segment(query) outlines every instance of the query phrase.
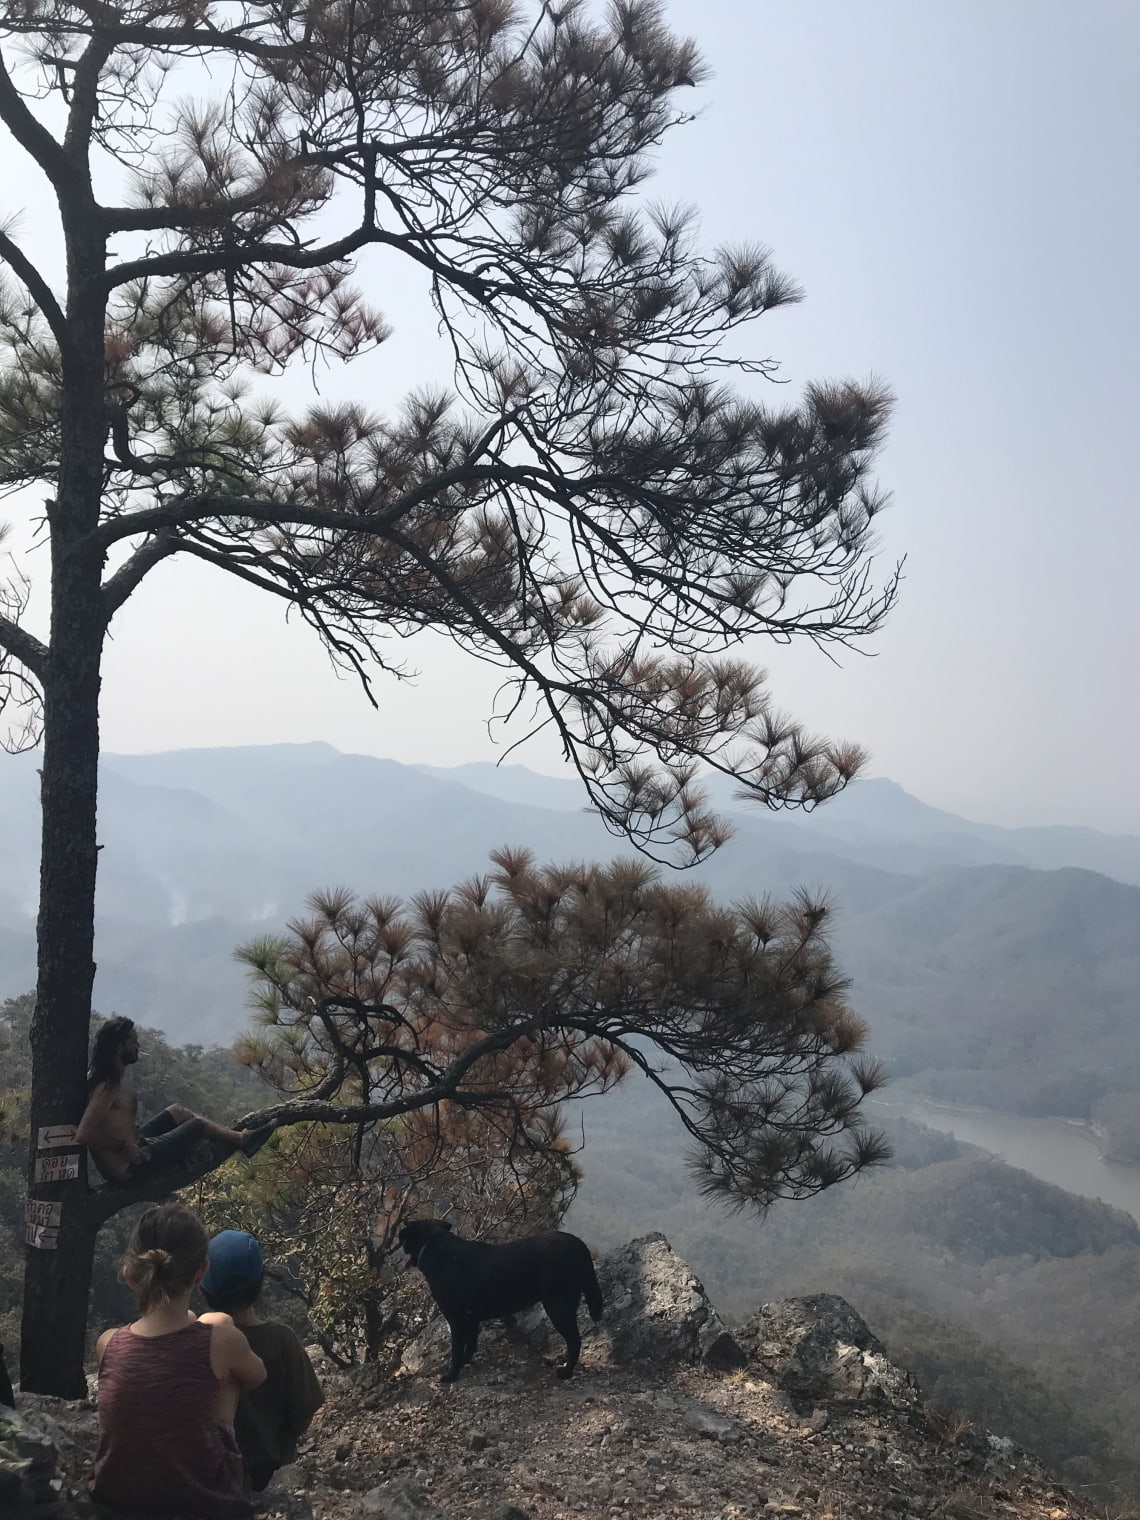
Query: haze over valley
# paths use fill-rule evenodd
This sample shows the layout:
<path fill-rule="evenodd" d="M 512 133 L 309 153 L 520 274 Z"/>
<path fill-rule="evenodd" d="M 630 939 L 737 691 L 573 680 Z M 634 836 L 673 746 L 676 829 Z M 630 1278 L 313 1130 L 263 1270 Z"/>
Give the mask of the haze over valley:
<path fill-rule="evenodd" d="M 869 1112 L 896 1146 L 892 1166 L 808 1203 L 778 1204 L 765 1221 L 725 1212 L 697 1196 L 685 1171 L 685 1142 L 671 1113 L 632 1075 L 621 1101 L 588 1101 L 569 1116 L 585 1177 L 569 1222 L 600 1247 L 661 1228 L 729 1311 L 744 1313 L 757 1299 L 820 1290 L 847 1294 L 938 1401 L 1043 1449 L 1068 1477 L 1102 1494 L 1140 1487 L 1140 1379 L 1119 1355 L 1140 1315 L 1140 1170 L 1105 1171 L 1089 1133 L 1048 1126 L 1051 1115 L 1095 1126 L 1100 1145 L 1125 1162 L 1140 1157 L 1134 1113 L 1140 1105 L 1140 840 L 1067 827 L 1002 830 L 929 807 L 887 779 L 860 781 L 814 814 L 766 814 L 719 793 L 736 835 L 691 877 L 722 900 L 806 888 L 830 895 L 839 959 L 891 1082 Z M 524 842 L 542 860 L 603 859 L 629 851 L 583 808 L 579 785 L 513 765 L 409 766 L 312 743 L 103 757 L 95 1006 L 164 1032 L 170 1044 L 229 1045 L 249 1022 L 246 980 L 232 952 L 245 939 L 282 930 L 313 889 L 343 884 L 364 895 L 394 895 L 450 885 L 485 868 L 490 849 Z M 0 997 L 32 987 L 38 814 L 36 756 L 24 754 L 0 765 Z M 1013 1150 L 1036 1177 L 936 1131 L 958 1127 L 992 1151 Z M 975 1105 L 987 1115 L 957 1116 L 937 1104 Z M 1065 1145 L 1087 1148 L 1086 1165 L 1073 1165 Z M 1095 1202 L 1107 1190 L 1132 1214 Z M 1118 1193 L 1101 1185 L 1115 1174 L 1126 1179 Z"/>
<path fill-rule="evenodd" d="M 912 1091 L 944 1101 L 1111 1123 L 1121 1156 L 1140 1154 L 1131 1131 L 1129 1094 L 1140 1091 L 1140 1035 L 1134 1015 L 1140 988 L 1140 839 L 1067 827 L 1001 830 L 928 807 L 886 779 L 860 781 L 815 813 L 768 813 L 733 799 L 728 787 L 709 788 L 732 819 L 736 835 L 706 863 L 687 875 L 722 900 L 806 888 L 830 897 L 840 963 L 853 979 L 852 1002 L 872 1027 L 872 1049 Z M 101 792 L 96 1004 L 181 1038 L 229 1044 L 246 1022 L 246 984 L 232 951 L 250 935 L 281 931 L 315 889 L 343 884 L 363 895 L 402 895 L 447 886 L 486 869 L 492 848 L 523 843 L 542 861 L 604 859 L 629 851 L 585 808 L 580 784 L 512 766 L 412 767 L 315 743 L 103 757 Z M 0 766 L 0 993 L 16 995 L 32 985 L 38 825 L 36 756 L 27 753 Z"/>

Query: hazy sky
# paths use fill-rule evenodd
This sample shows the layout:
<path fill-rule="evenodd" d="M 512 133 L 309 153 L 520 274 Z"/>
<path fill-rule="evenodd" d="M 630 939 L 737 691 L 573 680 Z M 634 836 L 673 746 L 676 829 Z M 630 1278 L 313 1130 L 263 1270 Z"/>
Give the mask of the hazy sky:
<path fill-rule="evenodd" d="M 883 566 L 906 553 L 904 597 L 872 660 L 849 654 L 837 670 L 817 651 L 748 651 L 771 669 L 778 703 L 820 730 L 866 743 L 874 766 L 929 801 L 993 822 L 1080 822 L 1140 832 L 1140 702 L 1136 688 L 1140 535 L 1136 503 L 1140 90 L 1140 7 L 1135 0 L 894 0 L 798 0 L 671 0 L 670 19 L 700 41 L 714 77 L 692 100 L 702 118 L 670 136 L 652 194 L 699 203 L 709 241 L 760 239 L 806 288 L 807 300 L 752 329 L 753 353 L 778 356 L 789 380 L 876 373 L 899 393 L 897 420 L 879 472 L 895 498 L 883 528 Z M 349 682 L 336 680 L 307 629 L 282 626 L 280 607 L 199 566 L 170 564 L 151 577 L 117 622 L 105 665 L 104 746 L 119 750 L 322 738 L 344 748 L 443 765 L 496 756 L 483 725 L 494 680 L 440 646 L 416 640 L 405 652 L 423 673 L 416 687 L 381 685 L 378 714 Z M 332 377 L 328 387 L 385 406 L 412 380 L 437 373 L 437 347 L 400 272 L 384 269 L 380 301 L 398 332 L 364 374 Z M 21 237 L 38 248 L 49 224 L 31 178 L 19 169 L 0 192 L 0 210 L 28 209 Z M 558 756 L 538 747 L 515 758 L 554 771 Z M 45 551 L 29 562 L 43 576 Z"/>

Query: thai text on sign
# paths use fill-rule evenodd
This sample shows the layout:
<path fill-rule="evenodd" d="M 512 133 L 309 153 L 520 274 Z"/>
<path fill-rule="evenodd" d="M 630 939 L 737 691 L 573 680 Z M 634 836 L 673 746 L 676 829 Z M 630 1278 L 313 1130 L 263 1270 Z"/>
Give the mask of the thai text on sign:
<path fill-rule="evenodd" d="M 58 1238 L 62 1209 L 62 1202 L 33 1199 L 27 1199 L 25 1207 L 25 1244 L 38 1249 L 53 1250 L 58 1249 Z"/>
<path fill-rule="evenodd" d="M 30 1226 L 59 1227 L 61 1220 L 62 1202 L 34 1199 L 27 1199 L 25 1209 L 25 1223 Z"/>
<path fill-rule="evenodd" d="M 34 1168 L 34 1180 L 38 1183 L 51 1183 L 77 1179 L 79 1174 L 79 1152 L 37 1157 Z"/>

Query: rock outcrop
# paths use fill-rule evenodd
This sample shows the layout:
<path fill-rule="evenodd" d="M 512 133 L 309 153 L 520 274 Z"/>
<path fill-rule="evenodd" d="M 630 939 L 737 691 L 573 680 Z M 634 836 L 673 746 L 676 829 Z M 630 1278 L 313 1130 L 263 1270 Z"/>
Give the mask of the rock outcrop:
<path fill-rule="evenodd" d="M 492 1332 L 459 1382 L 444 1389 L 436 1378 L 443 1348 L 420 1357 L 425 1370 L 390 1379 L 373 1367 L 348 1373 L 320 1364 L 328 1398 L 294 1464 L 278 1473 L 258 1508 L 259 1520 L 621 1520 L 980 1520 L 1094 1520 L 1094 1515 L 1015 1446 L 932 1410 L 906 1373 L 892 1364 L 861 1318 L 840 1298 L 818 1296 L 765 1305 L 736 1332 L 727 1330 L 696 1277 L 660 1235 L 650 1235 L 608 1255 L 598 1266 L 607 1304 L 603 1325 L 586 1336 L 579 1373 L 569 1383 L 556 1380 L 526 1338 L 544 1340 L 537 1318 L 507 1336 Z M 0 1513 L 35 1520 L 78 1520 L 91 1514 L 83 1496 L 83 1468 L 96 1443 L 93 1406 L 17 1395 L 19 1415 L 0 1416 L 0 1454 Z"/>
<path fill-rule="evenodd" d="M 833 1295 L 815 1295 L 764 1305 L 736 1331 L 736 1339 L 757 1371 L 768 1381 L 786 1393 L 798 1409 L 862 1399 L 909 1399 L 913 1385 L 908 1375 L 890 1362 L 884 1348 L 847 1301 Z"/>
<path fill-rule="evenodd" d="M 0 1514 L 5 1517 L 40 1516 L 47 1517 L 58 1512 L 59 1503 L 64 1494 L 64 1480 L 59 1467 L 57 1445 L 51 1438 L 16 1409 L 0 1404 Z"/>
<path fill-rule="evenodd" d="M 607 1308 L 597 1334 L 616 1363 L 647 1362 L 668 1366 L 699 1362 L 721 1372 L 742 1368 L 748 1359 L 715 1309 L 699 1279 L 660 1233 L 651 1233 L 609 1253 L 598 1263 L 598 1276 Z"/>

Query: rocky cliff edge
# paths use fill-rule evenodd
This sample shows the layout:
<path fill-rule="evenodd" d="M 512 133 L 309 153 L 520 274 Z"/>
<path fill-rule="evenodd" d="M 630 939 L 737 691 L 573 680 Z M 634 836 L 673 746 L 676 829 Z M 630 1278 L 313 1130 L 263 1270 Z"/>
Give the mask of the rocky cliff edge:
<path fill-rule="evenodd" d="M 545 1321 L 533 1314 L 509 1328 L 487 1327 L 475 1361 L 451 1388 L 437 1383 L 445 1339 L 433 1325 L 409 1347 L 395 1379 L 367 1369 L 346 1374 L 321 1364 L 328 1397 L 295 1464 L 277 1475 L 260 1509 L 274 1520 L 567 1520 L 584 1515 L 649 1520 L 757 1520 L 780 1516 L 817 1520 L 938 1520 L 1094 1520 L 1094 1515 L 1013 1444 L 931 1408 L 906 1372 L 892 1364 L 865 1324 L 844 1300 L 824 1295 L 767 1304 L 735 1330 L 723 1323 L 695 1276 L 659 1233 L 631 1242 L 598 1262 L 607 1308 L 603 1323 L 586 1334 L 579 1372 L 567 1383 L 553 1378 Z M 93 1406 L 18 1395 L 16 1412 L 0 1410 L 0 1513 L 40 1520 L 90 1514 L 82 1496 L 82 1470 L 96 1439 Z"/>

